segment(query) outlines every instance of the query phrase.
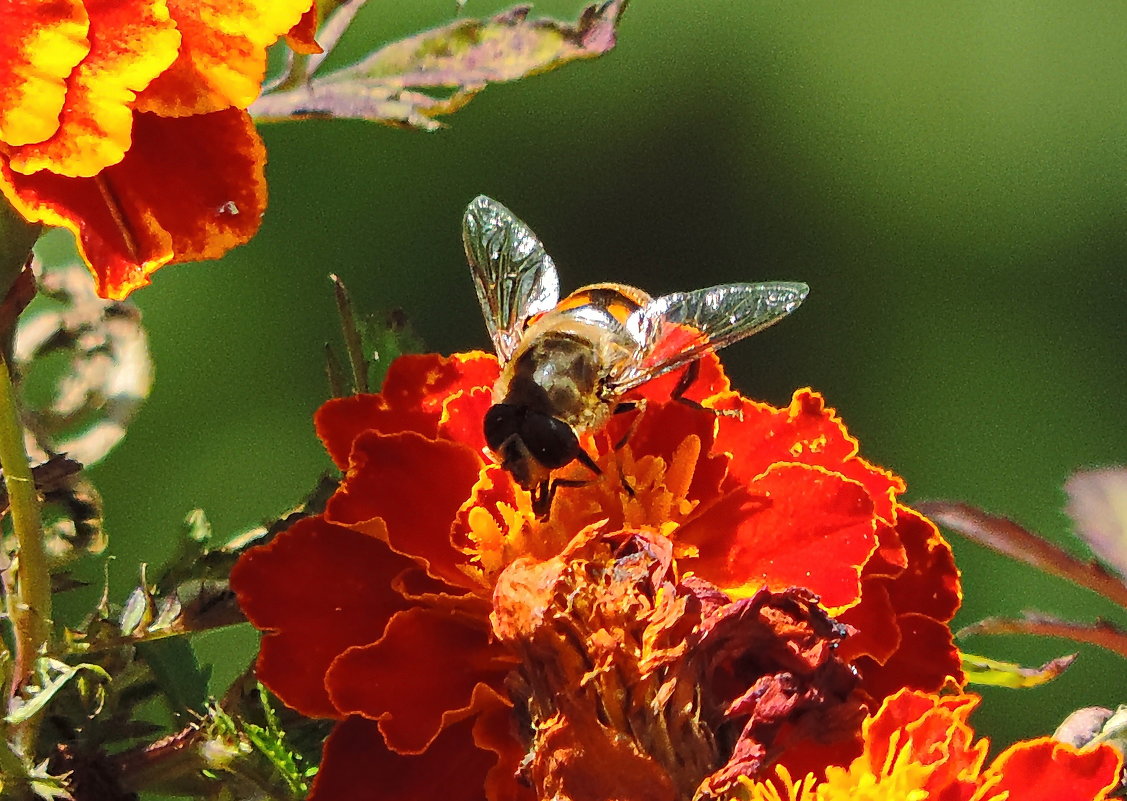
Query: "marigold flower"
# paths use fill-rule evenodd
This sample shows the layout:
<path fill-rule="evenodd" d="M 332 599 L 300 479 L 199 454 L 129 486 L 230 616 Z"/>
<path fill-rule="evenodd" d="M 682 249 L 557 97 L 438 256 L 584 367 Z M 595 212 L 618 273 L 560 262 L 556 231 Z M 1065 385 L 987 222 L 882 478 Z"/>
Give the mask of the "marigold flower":
<path fill-rule="evenodd" d="M 972 695 L 939 696 L 904 690 L 886 699 L 881 708 L 864 722 L 865 751 L 847 767 L 829 767 L 822 782 L 811 774 L 796 782 L 784 767 L 779 767 L 774 778 L 760 782 L 745 780 L 744 801 L 870 801 L 928 799 L 962 801 L 1100 801 L 1119 785 L 1122 760 L 1117 750 L 1106 744 L 1082 749 L 1045 737 L 1015 743 L 1000 754 L 989 766 L 985 765 L 989 743 L 987 739 L 974 740 L 974 732 L 966 720 L 980 700 Z"/>
<path fill-rule="evenodd" d="M 26 220 L 70 228 L 97 280 L 99 295 L 119 300 L 150 281 L 148 276 L 164 264 L 215 258 L 255 234 L 266 204 L 263 145 L 245 109 L 257 95 L 264 75 L 266 47 L 296 27 L 312 7 L 312 0 L 116 0 L 107 3 L 90 0 L 0 0 L 0 192 Z M 291 40 L 308 49 L 308 15 Z"/>
<path fill-rule="evenodd" d="M 242 556 L 231 582 L 249 619 L 265 633 L 258 661 L 259 678 L 304 715 L 337 718 L 314 789 L 314 798 L 424 796 L 427 786 L 458 798 L 513 799 L 555 794 L 561 798 L 605 797 L 588 781 L 597 775 L 623 782 L 646 798 L 717 797 L 778 759 L 798 774 L 848 762 L 860 753 L 862 713 L 902 686 L 934 691 L 961 673 L 947 623 L 959 604 L 958 578 L 948 547 L 932 524 L 896 501 L 904 482 L 858 456 L 858 445 L 816 392 L 800 389 L 785 409 L 751 401 L 732 392 L 715 356 L 708 356 L 688 396 L 708 407 L 740 413 L 724 416 L 669 400 L 676 374 L 645 385 L 646 411 L 616 416 L 605 430 L 582 437 L 603 475 L 558 492 L 547 520 L 537 520 L 530 499 L 488 455 L 481 428 L 499 368 L 493 355 L 407 356 L 393 362 L 381 393 L 330 400 L 316 414 L 317 431 L 345 478 L 325 509 Z M 560 471 L 567 478 L 592 479 L 580 464 Z"/>

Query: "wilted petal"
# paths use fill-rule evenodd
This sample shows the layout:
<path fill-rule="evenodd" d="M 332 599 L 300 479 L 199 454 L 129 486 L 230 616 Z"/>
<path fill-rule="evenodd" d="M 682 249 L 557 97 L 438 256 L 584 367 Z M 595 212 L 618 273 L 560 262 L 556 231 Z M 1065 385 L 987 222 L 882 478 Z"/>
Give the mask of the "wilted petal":
<path fill-rule="evenodd" d="M 640 533 L 599 537 L 593 531 L 576 539 L 563 555 L 546 561 L 518 559 L 499 578 L 494 598 L 493 629 L 499 639 L 522 658 L 509 687 L 531 722 L 527 776 L 541 797 L 586 801 L 598 798 L 659 799 L 726 797 L 741 774 L 761 769 L 783 729 L 792 738 L 815 731 L 822 737 L 856 739 L 860 709 L 852 694 L 855 680 L 850 668 L 834 658 L 835 644 L 846 634 L 803 591 L 767 592 L 735 602 L 699 578 L 676 581 L 672 544 L 662 537 Z"/>
<path fill-rule="evenodd" d="M 42 169 L 67 177 L 89 177 L 120 161 L 131 143 L 135 95 L 175 60 L 181 37 L 169 16 L 165 0 L 121 0 L 113 3 L 89 3 L 91 50 L 67 80 L 66 104 L 62 111 L 58 130 L 51 137 L 10 151 L 10 168 L 17 172 L 31 174 Z"/>
<path fill-rule="evenodd" d="M 0 5 L 0 15 L 3 19 L 3 33 L 0 37 L 0 142 L 13 146 L 44 141 L 57 130 L 66 95 L 66 79 L 90 50 L 88 14 L 81 0 L 58 0 L 54 2 L 39 0 L 4 0 Z"/>
<path fill-rule="evenodd" d="M 75 233 L 81 253 L 96 275 L 99 296 L 121 300 L 137 288 L 149 283 L 149 275 L 165 264 L 214 258 L 247 241 L 258 229 L 267 199 L 263 171 L 266 152 L 246 112 L 228 111 L 180 119 L 167 119 L 144 113 L 134 114 L 134 144 L 123 160 L 92 178 L 67 178 L 42 171 L 28 177 L 14 172 L 0 156 L 0 191 L 27 220 L 66 227 Z"/>

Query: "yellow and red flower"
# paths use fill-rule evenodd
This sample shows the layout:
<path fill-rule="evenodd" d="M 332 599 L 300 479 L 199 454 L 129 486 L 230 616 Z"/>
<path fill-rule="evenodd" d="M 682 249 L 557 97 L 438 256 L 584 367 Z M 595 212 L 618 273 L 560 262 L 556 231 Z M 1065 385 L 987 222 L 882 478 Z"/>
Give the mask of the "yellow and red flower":
<path fill-rule="evenodd" d="M 751 401 L 732 392 L 715 356 L 709 356 L 688 396 L 725 415 L 669 401 L 676 374 L 644 386 L 645 412 L 617 415 L 607 428 L 582 440 L 603 471 L 597 478 L 576 464 L 562 475 L 590 482 L 558 490 L 548 520 L 537 520 L 528 497 L 488 455 L 481 430 L 499 368 L 494 356 L 474 352 L 451 357 L 407 356 L 392 363 L 382 393 L 331 400 L 316 415 L 317 431 L 346 478 L 321 515 L 305 519 L 240 559 L 231 579 L 247 617 L 264 632 L 257 673 L 285 702 L 306 715 L 337 718 L 313 792 L 314 798 L 484 797 L 493 801 L 546 794 L 580 799 L 591 776 L 619 779 L 627 789 L 694 788 L 720 797 L 739 779 L 779 761 L 798 775 L 848 763 L 860 753 L 863 712 L 904 686 L 932 692 L 962 674 L 947 624 L 959 604 L 958 576 L 948 547 L 931 522 L 896 501 L 904 482 L 858 456 L 858 445 L 816 392 L 801 389 L 784 409 Z"/>
<path fill-rule="evenodd" d="M 886 699 L 878 711 L 864 722 L 864 752 L 847 767 L 829 767 L 823 780 L 810 774 L 797 782 L 784 767 L 777 768 L 775 777 L 764 781 L 745 780 L 745 801 L 901 801 L 908 799 L 935 799 L 939 801 L 1102 801 L 1119 785 L 1122 761 L 1118 751 L 1106 743 L 1082 749 L 1045 737 L 1019 742 L 1006 749 L 987 767 L 988 739 L 974 740 L 974 731 L 966 720 L 980 701 L 976 696 L 958 694 L 942 696 L 904 690 Z"/>
<path fill-rule="evenodd" d="M 0 0 L 0 192 L 26 220 L 70 228 L 97 281 L 100 296 L 119 299 L 149 282 L 149 275 L 164 264 L 214 258 L 254 236 L 265 208 L 264 149 L 246 109 L 258 94 L 265 72 L 266 48 L 287 32 L 291 45 L 308 52 L 317 49 L 309 34 L 313 0 L 54 0 Z"/>

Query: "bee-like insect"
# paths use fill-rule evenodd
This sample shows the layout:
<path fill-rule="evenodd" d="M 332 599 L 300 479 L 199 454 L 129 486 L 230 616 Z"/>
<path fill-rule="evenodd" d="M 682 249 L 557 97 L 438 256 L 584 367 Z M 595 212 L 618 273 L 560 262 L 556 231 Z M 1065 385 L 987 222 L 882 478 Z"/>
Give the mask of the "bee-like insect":
<path fill-rule="evenodd" d="M 534 233 L 500 203 L 480 195 L 467 207 L 463 222 L 463 241 L 481 307 L 502 368 L 484 424 L 485 441 L 517 483 L 532 493 L 533 509 L 540 517 L 548 514 L 556 487 L 586 483 L 551 477 L 553 471 L 577 460 L 598 475 L 600 469 L 580 445 L 578 435 L 601 428 L 614 412 L 637 405 L 621 400 L 626 392 L 677 368 L 689 365 L 672 395 L 679 400 L 694 380 L 701 356 L 764 329 L 796 309 L 809 292 L 806 284 L 796 282 L 734 283 L 653 298 L 638 288 L 606 282 L 582 287 L 560 301 L 558 276 L 553 262 Z"/>

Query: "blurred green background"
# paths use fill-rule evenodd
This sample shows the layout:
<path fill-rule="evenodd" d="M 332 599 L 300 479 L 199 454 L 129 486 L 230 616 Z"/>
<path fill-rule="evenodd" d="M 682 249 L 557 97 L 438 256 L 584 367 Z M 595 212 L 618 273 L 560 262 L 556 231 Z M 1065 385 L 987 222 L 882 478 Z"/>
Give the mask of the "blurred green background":
<path fill-rule="evenodd" d="M 1125 219 L 1127 144 L 1127 5 L 1109 2 L 866 2 L 636 0 L 624 17 L 618 48 L 605 58 L 484 92 L 437 134 L 410 133 L 357 122 L 318 121 L 266 126 L 271 204 L 259 237 L 219 262 L 166 268 L 135 299 L 144 311 L 157 366 L 155 392 L 123 444 L 93 473 L 107 504 L 114 596 L 121 600 L 135 579 L 137 561 L 162 562 L 187 511 L 202 506 L 224 536 L 268 519 L 299 500 L 329 465 L 312 431 L 311 414 L 326 395 L 321 347 L 338 336 L 328 272 L 341 274 L 362 309 L 402 307 L 432 350 L 448 352 L 489 346 L 458 239 L 461 210 L 479 192 L 507 204 L 543 238 L 568 288 L 613 279 L 660 293 L 731 280 L 806 280 L 813 289 L 805 305 L 783 324 L 724 352 L 734 383 L 747 394 L 781 404 L 801 385 L 821 389 L 862 442 L 863 455 L 907 478 L 910 499 L 957 498 L 1013 517 L 1059 542 L 1069 542 L 1060 485 L 1074 468 L 1121 462 L 1127 454 Z M 1051 731 L 1070 708 L 1125 701 L 1123 661 L 1083 647 L 1078 664 L 1054 684 L 1028 692 L 989 691 L 976 723 L 1000 742 Z M 1116 611 L 1097 598 L 953 538 L 967 594 L 960 623 L 1030 608 L 1085 620 Z M 380 43 L 445 22 L 455 14 L 454 0 L 370 1 L 333 61 L 349 61 Z M 203 658 L 216 661 L 215 692 L 251 658 L 255 634 L 245 627 L 197 639 Z M 994 637 L 965 642 L 967 650 L 1031 664 L 1077 649 L 1068 643 Z M 533 13 L 575 19 L 580 2 L 538 3 Z M 504 6 L 471 0 L 464 13 L 482 17 Z"/>

